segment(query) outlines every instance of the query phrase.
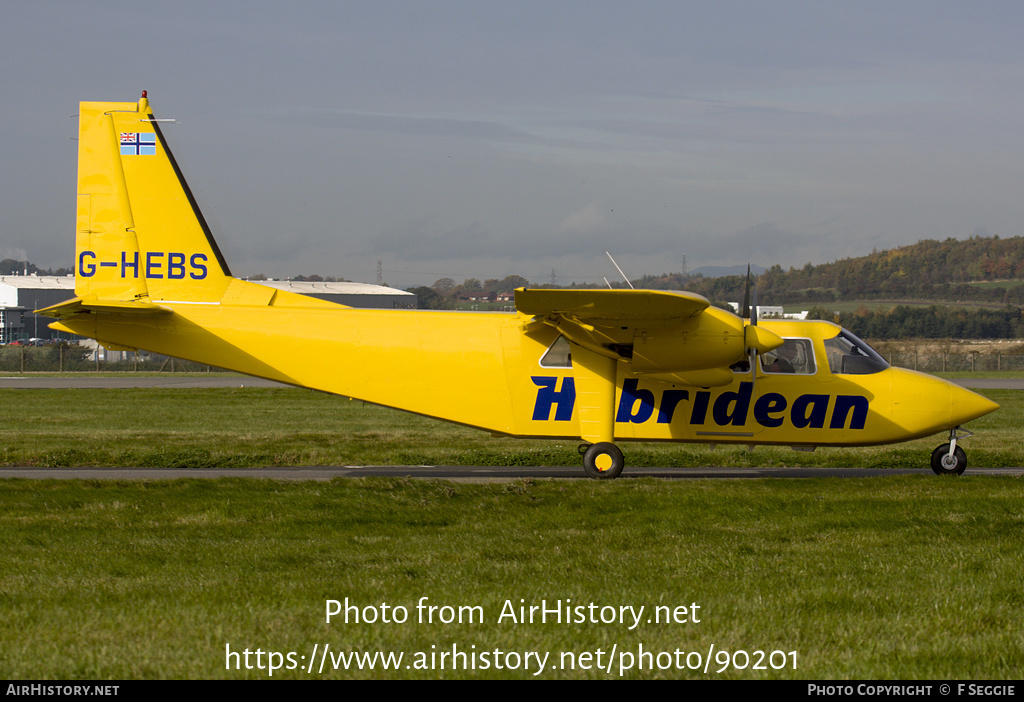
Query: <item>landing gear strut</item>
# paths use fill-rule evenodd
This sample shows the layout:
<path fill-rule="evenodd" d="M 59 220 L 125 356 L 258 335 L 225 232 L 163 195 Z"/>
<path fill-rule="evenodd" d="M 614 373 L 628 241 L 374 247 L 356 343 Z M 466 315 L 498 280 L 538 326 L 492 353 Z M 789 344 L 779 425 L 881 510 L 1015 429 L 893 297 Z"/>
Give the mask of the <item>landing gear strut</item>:
<path fill-rule="evenodd" d="M 957 445 L 957 440 L 973 434 L 958 427 L 950 430 L 950 439 L 948 443 L 941 445 L 934 450 L 931 457 L 931 468 L 936 475 L 962 475 L 967 467 L 965 451 Z"/>
<path fill-rule="evenodd" d="M 597 479 L 614 479 L 621 473 L 624 467 L 624 460 L 622 452 L 614 444 L 607 442 L 601 442 L 590 445 L 583 452 L 583 468 L 589 477 Z"/>

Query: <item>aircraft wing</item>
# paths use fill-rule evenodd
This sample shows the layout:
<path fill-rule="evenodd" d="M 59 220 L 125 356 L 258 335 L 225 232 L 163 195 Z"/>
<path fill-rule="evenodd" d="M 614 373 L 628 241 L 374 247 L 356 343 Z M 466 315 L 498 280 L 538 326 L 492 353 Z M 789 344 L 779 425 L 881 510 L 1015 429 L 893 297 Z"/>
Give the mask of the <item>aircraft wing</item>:
<path fill-rule="evenodd" d="M 518 311 L 542 317 L 560 317 L 599 324 L 614 324 L 622 322 L 645 323 L 687 319 L 697 316 L 710 306 L 709 300 L 700 295 L 690 292 L 661 290 L 589 289 L 572 290 L 560 289 L 532 289 L 520 288 L 515 291 L 515 303 Z"/>

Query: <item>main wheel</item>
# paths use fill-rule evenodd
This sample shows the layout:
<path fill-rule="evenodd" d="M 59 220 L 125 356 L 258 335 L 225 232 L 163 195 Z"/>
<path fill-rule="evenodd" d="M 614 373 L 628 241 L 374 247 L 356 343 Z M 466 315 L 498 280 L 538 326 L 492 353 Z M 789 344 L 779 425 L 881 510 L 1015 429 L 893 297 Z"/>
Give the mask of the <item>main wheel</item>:
<path fill-rule="evenodd" d="M 621 473 L 624 467 L 623 453 L 613 444 L 608 442 L 599 442 L 588 447 L 583 457 L 584 469 L 589 477 L 597 479 L 614 479 Z"/>
<path fill-rule="evenodd" d="M 939 475 L 950 475 L 954 474 L 959 475 L 963 474 L 967 467 L 965 451 L 957 445 L 952 456 L 949 453 L 950 444 L 946 443 L 936 448 L 933 452 L 931 458 L 931 465 L 933 472 Z"/>

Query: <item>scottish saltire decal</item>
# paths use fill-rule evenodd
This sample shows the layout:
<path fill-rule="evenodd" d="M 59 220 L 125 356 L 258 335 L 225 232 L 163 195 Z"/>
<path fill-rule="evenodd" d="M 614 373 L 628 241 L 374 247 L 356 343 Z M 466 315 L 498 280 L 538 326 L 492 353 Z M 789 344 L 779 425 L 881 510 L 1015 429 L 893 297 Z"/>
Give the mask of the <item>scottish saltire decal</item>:
<path fill-rule="evenodd" d="M 156 155 L 156 137 L 155 132 L 149 132 L 147 133 L 120 133 L 120 151 L 121 155 Z"/>

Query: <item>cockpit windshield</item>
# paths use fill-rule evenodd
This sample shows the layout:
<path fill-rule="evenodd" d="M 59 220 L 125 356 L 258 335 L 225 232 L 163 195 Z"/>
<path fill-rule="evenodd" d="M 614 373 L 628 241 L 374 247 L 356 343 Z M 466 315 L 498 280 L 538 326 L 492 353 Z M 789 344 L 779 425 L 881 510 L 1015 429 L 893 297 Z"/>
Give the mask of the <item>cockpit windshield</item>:
<path fill-rule="evenodd" d="M 889 364 L 873 349 L 869 345 L 847 330 L 843 328 L 837 336 L 824 341 L 825 347 L 830 369 L 833 374 L 872 374 L 889 368 Z"/>

